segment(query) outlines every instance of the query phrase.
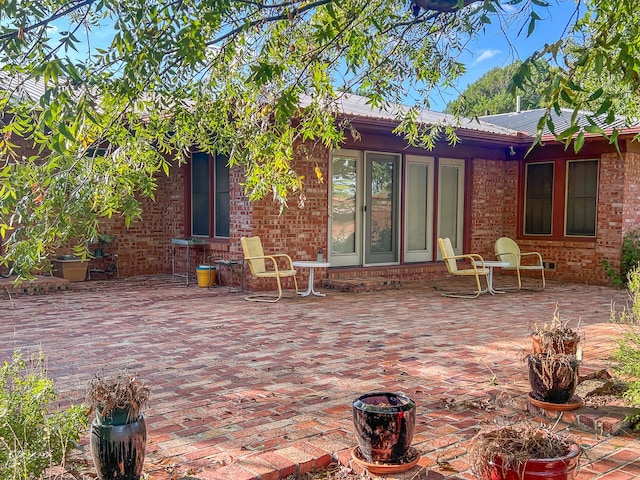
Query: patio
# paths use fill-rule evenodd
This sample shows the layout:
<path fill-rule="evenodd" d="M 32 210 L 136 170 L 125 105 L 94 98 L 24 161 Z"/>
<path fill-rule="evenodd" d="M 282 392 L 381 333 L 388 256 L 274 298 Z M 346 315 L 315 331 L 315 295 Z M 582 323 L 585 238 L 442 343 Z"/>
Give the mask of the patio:
<path fill-rule="evenodd" d="M 627 293 L 610 288 L 550 282 L 545 291 L 482 296 L 473 300 L 441 297 L 439 289 L 460 288 L 459 279 L 404 284 L 401 290 L 353 294 L 326 290 L 327 297 L 285 298 L 273 305 L 246 302 L 243 294 L 229 293 L 227 288 L 205 289 L 165 275 L 70 284 L 69 290 L 33 296 L 9 296 L 1 292 L 4 309 L 0 329 L 0 358 L 9 359 L 14 349 L 28 351 L 43 348 L 63 403 L 82 403 L 84 390 L 91 377 L 104 365 L 106 372 L 129 367 L 151 386 L 150 406 L 145 413 L 149 437 L 144 471 L 150 479 L 273 480 L 323 467 L 336 458 L 346 463 L 355 444 L 351 419 L 351 403 L 359 394 L 375 390 L 402 391 L 418 403 L 417 431 L 413 443 L 422 453 L 420 468 L 387 479 L 471 479 L 466 458 L 467 443 L 481 427 L 527 416 L 546 423 L 555 419 L 526 413 L 528 382 L 520 354 L 528 345 L 529 324 L 550 322 L 557 302 L 561 318 L 575 326 L 579 318 L 586 337 L 582 374 L 604 368 L 621 328 L 608 322 L 611 302 L 624 303 Z M 617 420 L 604 408 L 566 412 L 557 428 L 569 428 L 584 448 L 578 480 L 622 480 L 640 477 L 640 448 L 638 436 L 623 432 L 609 437 L 606 430 Z M 605 432 L 599 434 L 587 428 L 594 420 Z M 496 287 L 513 278 L 496 277 Z M 86 435 L 80 448 L 88 458 Z"/>

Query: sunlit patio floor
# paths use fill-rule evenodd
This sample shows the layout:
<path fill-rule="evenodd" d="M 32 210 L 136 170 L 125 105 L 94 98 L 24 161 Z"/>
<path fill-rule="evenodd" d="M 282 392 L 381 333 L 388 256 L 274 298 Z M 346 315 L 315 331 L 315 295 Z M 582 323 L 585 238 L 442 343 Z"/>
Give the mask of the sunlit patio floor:
<path fill-rule="evenodd" d="M 37 295 L 0 296 L 3 308 L 0 324 L 0 354 L 6 361 L 15 349 L 44 351 L 62 403 L 80 403 L 91 376 L 102 369 L 107 373 L 128 367 L 151 386 L 151 399 L 145 414 L 148 432 L 145 472 L 149 479 L 273 480 L 323 467 L 336 459 L 346 463 L 355 444 L 350 405 L 360 394 L 373 391 L 406 392 L 418 405 L 414 445 L 422 454 L 418 467 L 389 479 L 472 479 L 466 454 L 469 441 L 480 429 L 521 419 L 553 424 L 557 419 L 527 411 L 528 379 L 522 356 L 529 343 L 529 325 L 550 322 L 557 304 L 560 317 L 575 327 L 578 321 L 585 336 L 582 374 L 612 366 L 608 358 L 623 327 L 609 323 L 611 301 L 623 304 L 628 294 L 612 288 L 550 282 L 543 292 L 523 291 L 468 299 L 444 298 L 440 290 L 466 287 L 457 279 L 404 283 L 401 289 L 357 294 L 325 290 L 327 297 L 296 297 L 290 292 L 277 304 L 246 302 L 242 293 L 230 293 L 226 287 L 202 288 L 168 275 L 70 284 L 68 290 Z M 619 480 L 640 478 L 640 444 L 637 435 L 624 431 L 609 436 L 606 425 L 618 424 L 625 411 L 584 408 L 565 413 L 555 428 L 568 430 L 584 448 L 578 479 Z M 75 457 L 88 458 L 86 434 Z M 514 277 L 496 277 L 497 289 Z"/>

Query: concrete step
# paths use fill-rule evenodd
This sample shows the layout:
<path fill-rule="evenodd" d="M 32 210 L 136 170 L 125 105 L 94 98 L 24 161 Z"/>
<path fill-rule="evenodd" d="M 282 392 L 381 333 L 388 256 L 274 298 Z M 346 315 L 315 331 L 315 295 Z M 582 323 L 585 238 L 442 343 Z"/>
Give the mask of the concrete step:
<path fill-rule="evenodd" d="M 387 278 L 376 276 L 374 277 L 365 277 L 342 279 L 343 278 L 330 279 L 332 278 L 324 279 L 323 284 L 324 288 L 337 290 L 343 292 L 361 293 L 362 292 L 371 292 L 387 290 L 396 290 L 400 289 L 402 285 L 400 280 L 395 278 Z"/>

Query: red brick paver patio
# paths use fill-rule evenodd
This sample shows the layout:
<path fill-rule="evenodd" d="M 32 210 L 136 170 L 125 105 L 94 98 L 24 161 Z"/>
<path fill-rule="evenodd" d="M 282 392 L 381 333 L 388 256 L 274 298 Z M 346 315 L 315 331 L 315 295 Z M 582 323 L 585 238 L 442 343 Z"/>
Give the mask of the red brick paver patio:
<path fill-rule="evenodd" d="M 607 358 L 622 327 L 608 323 L 611 300 L 623 304 L 627 293 L 610 288 L 550 282 L 545 291 L 482 296 L 473 300 L 443 298 L 436 289 L 447 285 L 445 281 L 405 284 L 401 290 L 357 294 L 328 291 L 327 297 L 286 298 L 275 304 L 251 303 L 224 288 L 202 289 L 167 276 L 71 284 L 70 290 L 34 296 L 0 297 L 4 307 L 0 327 L 2 359 L 9 359 L 14 349 L 32 351 L 41 347 L 47 356 L 49 369 L 64 402 L 81 402 L 87 382 L 103 365 L 107 372 L 127 367 L 152 386 L 151 401 L 145 414 L 149 438 L 144 472 L 153 480 L 186 477 L 205 480 L 273 480 L 325 466 L 336 457 L 345 463 L 355 442 L 351 420 L 351 402 L 362 393 L 381 390 L 405 392 L 418 403 L 418 418 L 414 445 L 422 454 L 420 466 L 407 473 L 386 477 L 396 479 L 472 478 L 465 455 L 469 441 L 479 428 L 527 417 L 544 423 L 553 420 L 526 412 L 528 385 L 526 372 L 520 358 L 528 343 L 529 324 L 550 322 L 557 302 L 561 318 L 575 325 L 579 318 L 585 336 L 583 373 L 608 366 Z M 599 429 L 620 421 L 620 411 L 579 409 L 559 421 L 557 428 L 567 428 L 585 449 L 578 480 L 619 480 L 640 478 L 640 446 L 637 436 L 624 431 L 612 436 L 579 427 L 575 422 L 582 416 L 584 426 L 597 419 Z M 87 437 L 80 448 L 86 452 Z"/>

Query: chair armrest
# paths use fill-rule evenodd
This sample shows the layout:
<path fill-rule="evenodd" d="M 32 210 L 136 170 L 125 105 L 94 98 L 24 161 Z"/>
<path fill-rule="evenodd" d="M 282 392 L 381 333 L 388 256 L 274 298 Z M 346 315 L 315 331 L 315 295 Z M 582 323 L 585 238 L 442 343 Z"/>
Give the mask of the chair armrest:
<path fill-rule="evenodd" d="M 448 257 L 443 257 L 443 260 L 452 259 L 468 259 L 475 270 L 476 268 L 477 270 L 476 261 L 482 266 L 479 268 L 485 268 L 484 261 L 483 257 L 478 254 L 459 254 L 461 255 L 456 255 Z"/>
<path fill-rule="evenodd" d="M 290 269 L 294 269 L 291 257 L 287 254 L 281 253 L 279 254 L 272 254 L 271 256 L 275 258 L 286 258 L 287 262 L 288 261 Z"/>
<path fill-rule="evenodd" d="M 528 252 L 524 253 L 520 253 L 522 257 L 527 256 L 537 256 L 539 263 L 540 266 L 543 266 L 543 261 L 540 253 L 536 252 Z"/>
<path fill-rule="evenodd" d="M 279 271 L 277 259 L 272 255 L 264 255 L 262 256 L 257 256 L 245 257 L 243 258 L 247 261 L 256 260 L 270 260 L 274 265 L 274 269 L 277 274 Z"/>

